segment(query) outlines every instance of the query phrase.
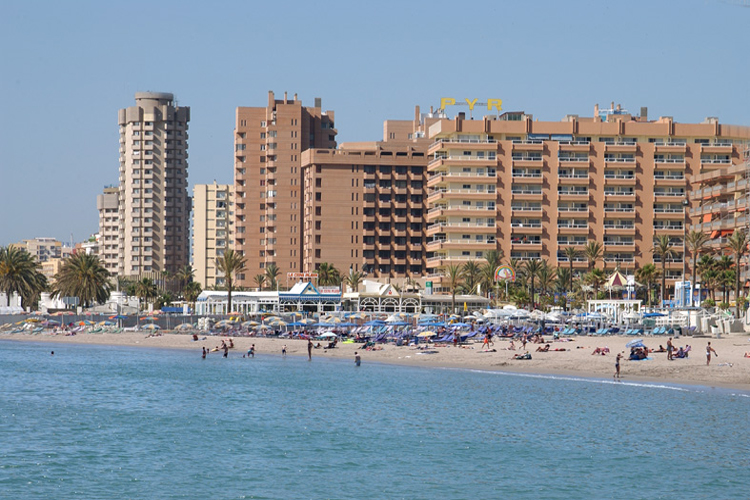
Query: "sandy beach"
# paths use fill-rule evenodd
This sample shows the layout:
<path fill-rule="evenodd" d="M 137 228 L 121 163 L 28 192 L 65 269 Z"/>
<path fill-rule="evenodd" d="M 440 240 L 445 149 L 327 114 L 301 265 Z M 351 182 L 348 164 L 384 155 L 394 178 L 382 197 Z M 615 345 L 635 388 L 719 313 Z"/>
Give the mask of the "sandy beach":
<path fill-rule="evenodd" d="M 510 341 L 495 339 L 493 352 L 483 352 L 481 342 L 455 347 L 451 346 L 430 348 L 432 355 L 408 346 L 383 345 L 381 350 L 361 350 L 361 344 L 340 344 L 334 349 L 313 349 L 313 360 L 328 357 L 354 360 L 354 352 L 359 350 L 364 365 L 371 362 L 428 367 L 458 368 L 544 374 L 570 375 L 599 378 L 613 378 L 616 353 L 622 352 L 621 372 L 623 380 L 660 382 L 733 388 L 750 392 L 750 358 L 744 356 L 750 352 L 750 334 L 738 334 L 721 338 L 680 337 L 672 341 L 676 347 L 689 345 L 693 347 L 688 358 L 669 361 L 666 353 L 653 352 L 648 360 L 634 361 L 626 360 L 630 350 L 625 347 L 634 337 L 615 336 L 599 337 L 574 337 L 569 341 L 550 341 L 550 352 L 535 352 L 539 344 L 527 344 L 527 350 L 532 356 L 532 360 L 514 360 L 514 354 L 523 353 L 517 341 L 515 350 L 508 350 Z M 191 349 L 200 357 L 203 348 L 212 349 L 220 345 L 222 337 L 199 335 L 200 340 L 194 342 L 191 335 L 170 333 L 150 337 L 148 332 L 126 332 L 122 333 L 80 333 L 73 336 L 21 333 L 0 335 L 0 340 L 11 341 L 46 342 L 64 344 L 87 344 L 161 348 Z M 256 355 L 281 355 L 282 346 L 287 345 L 287 355 L 307 357 L 307 341 L 258 337 L 233 337 L 235 348 L 230 350 L 229 357 L 241 357 L 253 343 L 256 347 Z M 644 337 L 646 347 L 657 349 L 668 341 L 666 337 Z M 718 354 L 707 367 L 705 351 L 709 340 Z M 596 347 L 608 347 L 611 351 L 607 355 L 592 354 Z M 209 356 L 221 357 L 222 352 L 213 352 Z"/>

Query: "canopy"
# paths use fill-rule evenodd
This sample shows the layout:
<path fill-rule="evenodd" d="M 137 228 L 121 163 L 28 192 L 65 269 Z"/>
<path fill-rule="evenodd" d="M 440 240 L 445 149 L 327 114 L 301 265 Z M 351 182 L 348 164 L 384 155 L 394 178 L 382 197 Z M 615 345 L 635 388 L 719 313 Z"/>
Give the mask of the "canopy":
<path fill-rule="evenodd" d="M 319 337 L 324 338 L 330 338 L 337 337 L 337 335 L 335 333 L 331 332 L 326 332 L 320 335 L 319 336 Z"/>
<path fill-rule="evenodd" d="M 636 339 L 626 344 L 626 347 L 629 348 L 641 347 L 641 348 L 645 347 L 645 346 L 642 339 Z"/>
<path fill-rule="evenodd" d="M 607 288 L 616 288 L 623 287 L 627 286 L 627 278 L 623 274 L 616 270 L 608 279 L 606 283 Z"/>

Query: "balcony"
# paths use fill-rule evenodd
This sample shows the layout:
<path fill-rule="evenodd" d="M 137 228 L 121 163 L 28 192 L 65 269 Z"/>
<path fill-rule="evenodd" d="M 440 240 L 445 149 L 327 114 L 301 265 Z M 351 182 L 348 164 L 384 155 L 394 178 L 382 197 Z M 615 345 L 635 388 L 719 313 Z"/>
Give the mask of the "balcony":
<path fill-rule="evenodd" d="M 575 201 L 589 201 L 589 194 L 588 190 L 558 190 L 558 199 L 562 200 Z"/>
<path fill-rule="evenodd" d="M 441 199 L 482 200 L 489 200 L 493 201 L 497 199 L 497 192 L 484 189 L 462 189 L 442 188 L 433 190 L 428 196 L 427 199 L 428 203 L 434 202 Z"/>
<path fill-rule="evenodd" d="M 616 152 L 631 153 L 635 153 L 637 146 L 637 142 L 624 142 L 620 141 L 620 142 L 605 143 L 605 151 L 612 153 Z"/>
<path fill-rule="evenodd" d="M 432 220 L 450 215 L 454 215 L 461 216 L 461 215 L 478 217 L 487 216 L 496 216 L 496 206 L 486 207 L 455 205 L 446 205 L 448 206 L 443 206 L 431 208 L 427 213 L 427 219 Z"/>
<path fill-rule="evenodd" d="M 472 234 L 480 233 L 481 234 L 493 234 L 497 231 L 495 223 L 480 223 L 470 222 L 466 223 L 462 222 L 437 222 L 427 226 L 426 234 L 429 236 L 439 233 L 446 232 L 444 233 L 466 231 Z"/>
<path fill-rule="evenodd" d="M 426 249 L 428 251 L 453 250 L 470 250 L 474 251 L 495 249 L 497 245 L 495 241 L 481 240 L 477 240 L 454 238 L 456 239 L 434 239 L 427 242 Z"/>
<path fill-rule="evenodd" d="M 446 156 L 437 156 L 431 159 L 428 163 L 428 170 L 431 171 L 442 166 L 454 165 L 458 166 L 465 165 L 473 165 L 480 162 L 483 162 L 489 165 L 493 165 L 497 163 L 495 155 L 488 156 L 466 155 L 448 155 Z"/>
<path fill-rule="evenodd" d="M 471 145 L 473 149 L 478 149 L 490 151 L 497 149 L 497 142 L 493 139 L 481 139 L 477 140 L 454 138 L 443 138 L 435 141 L 428 148 L 428 154 L 432 155 L 436 152 L 443 149 L 450 149 L 451 146 L 458 147 L 463 147 L 467 145 Z"/>
<path fill-rule="evenodd" d="M 433 187 L 439 184 L 453 180 L 464 182 L 478 182 L 483 183 L 492 182 L 493 184 L 496 176 L 495 170 L 490 171 L 468 172 L 436 172 L 427 179 L 427 187 Z"/>
<path fill-rule="evenodd" d="M 542 140 L 534 139 L 529 140 L 516 140 L 512 141 L 512 147 L 513 151 L 543 151 L 544 147 L 544 144 Z"/>
<path fill-rule="evenodd" d="M 655 147 L 655 152 L 685 152 L 687 149 L 687 145 L 685 141 L 658 141 L 653 143 Z"/>
<path fill-rule="evenodd" d="M 540 189 L 513 188 L 511 190 L 511 198 L 514 200 L 518 200 L 541 201 L 543 198 L 543 191 Z"/>
<path fill-rule="evenodd" d="M 604 227 L 604 233 L 607 235 L 634 235 L 636 230 L 634 224 L 614 224 L 605 222 Z"/>

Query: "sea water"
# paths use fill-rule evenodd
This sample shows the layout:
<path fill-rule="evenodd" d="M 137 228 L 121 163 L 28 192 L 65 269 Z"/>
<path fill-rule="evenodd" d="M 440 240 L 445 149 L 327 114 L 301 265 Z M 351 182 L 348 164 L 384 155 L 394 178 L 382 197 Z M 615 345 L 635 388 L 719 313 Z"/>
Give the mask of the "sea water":
<path fill-rule="evenodd" d="M 260 354 L 250 360 L 233 351 L 226 360 L 216 353 L 203 360 L 198 349 L 190 351 L 0 342 L 0 498 L 27 499 L 200 499 L 415 499 L 748 498 L 750 398 L 735 391 L 574 378 L 537 377 L 465 370 L 427 369 L 369 363 L 366 354 L 359 369 L 350 361 Z"/>

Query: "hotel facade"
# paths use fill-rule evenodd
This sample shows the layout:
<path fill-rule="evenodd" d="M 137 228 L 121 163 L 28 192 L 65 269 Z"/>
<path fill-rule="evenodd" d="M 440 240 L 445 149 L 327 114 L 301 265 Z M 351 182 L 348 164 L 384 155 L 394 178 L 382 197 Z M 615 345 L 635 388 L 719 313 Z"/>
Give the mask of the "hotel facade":
<path fill-rule="evenodd" d="M 193 189 L 193 267 L 195 274 L 195 281 L 201 284 L 204 289 L 224 285 L 224 276 L 217 270 L 216 263 L 217 257 L 222 257 L 226 249 L 234 247 L 234 185 L 214 184 L 196 184 Z"/>
<path fill-rule="evenodd" d="M 376 278 L 428 278 L 438 292 L 447 290 L 444 276 L 449 265 L 461 265 L 473 259 L 481 264 L 490 250 L 502 251 L 507 260 L 543 259 L 553 266 L 570 266 L 564 250 L 570 246 L 582 250 L 590 240 L 603 244 L 603 261 L 596 265 L 631 273 L 648 263 L 662 264 L 652 251 L 656 236 L 668 235 L 678 254 L 666 262 L 666 276 L 670 285 L 682 278 L 685 233 L 701 215 L 695 209 L 704 202 L 689 194 L 692 179 L 711 179 L 718 171 L 744 164 L 744 152 L 750 138 L 750 128 L 722 124 L 714 117 L 693 125 L 676 122 L 670 116 L 649 120 L 645 107 L 636 116 L 613 104 L 608 110 L 595 107 L 593 118 L 570 115 L 558 122 L 538 121 L 524 112 L 497 113 L 478 119 L 467 119 L 463 112 L 449 118 L 445 109 L 420 114 L 418 107 L 413 120 L 386 121 L 382 142 L 341 144 L 338 148 L 310 148 L 301 155 L 302 236 L 294 246 L 299 249 L 301 271 L 312 272 L 323 262 L 333 263 L 339 270 L 364 270 Z M 588 268 L 583 254 L 572 265 L 578 272 Z"/>
<path fill-rule="evenodd" d="M 163 272 L 175 273 L 190 262 L 189 230 L 191 202 L 187 189 L 187 157 L 188 123 L 190 119 L 190 107 L 177 106 L 172 93 L 138 92 L 135 96 L 136 105 L 118 111 L 120 138 L 118 267 L 117 272 L 121 277 L 160 276 Z"/>

